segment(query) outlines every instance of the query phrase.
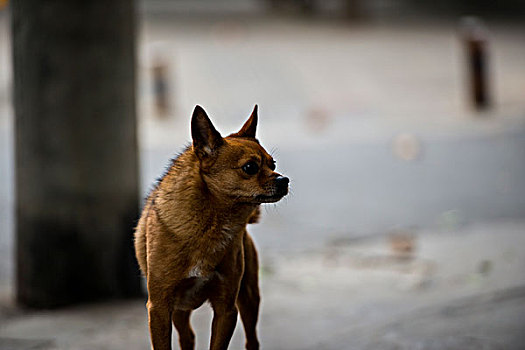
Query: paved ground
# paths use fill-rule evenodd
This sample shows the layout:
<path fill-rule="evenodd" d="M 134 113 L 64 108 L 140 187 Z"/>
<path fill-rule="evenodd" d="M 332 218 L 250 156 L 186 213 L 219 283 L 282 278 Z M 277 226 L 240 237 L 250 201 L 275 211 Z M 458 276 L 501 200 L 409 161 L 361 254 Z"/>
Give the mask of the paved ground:
<path fill-rule="evenodd" d="M 262 255 L 263 305 L 260 326 L 261 339 L 265 349 L 523 349 L 525 319 L 524 243 L 525 233 L 525 109 L 523 102 L 525 42 L 525 28 L 498 24 L 491 25 L 491 56 L 495 109 L 483 114 L 473 113 L 463 99 L 463 50 L 458 40 L 455 23 L 373 23 L 349 26 L 338 23 L 296 21 L 254 17 L 238 20 L 219 18 L 170 18 L 164 16 L 145 19 L 140 28 L 140 88 L 139 92 L 141 169 L 143 192 L 189 137 L 189 117 L 195 103 L 206 107 L 220 131 L 227 133 L 238 127 L 256 102 L 260 108 L 260 139 L 278 160 L 278 168 L 292 178 L 292 196 L 278 205 L 266 207 L 262 224 L 251 227 Z M 50 312 L 26 312 L 12 308 L 8 300 L 12 287 L 13 208 L 12 111 L 8 102 L 9 67 L 6 18 L 0 16 L 0 296 L 0 349 L 145 349 L 148 345 L 144 301 L 130 301 L 83 306 Z M 169 70 L 172 109 L 165 118 L 158 117 L 152 105 L 151 66 L 155 60 L 165 60 Z M 200 350 L 206 348 L 209 331 L 209 310 L 204 308 L 193 315 Z M 399 257 L 388 237 L 397 234 L 402 245 L 414 241 L 413 256 Z M 237 331 L 231 348 L 242 348 L 242 334 Z"/>
<path fill-rule="evenodd" d="M 425 231 L 413 236 L 413 253 L 407 256 L 392 250 L 392 237 L 378 237 L 374 239 L 338 241 L 314 251 L 265 258 L 261 272 L 263 295 L 262 313 L 259 326 L 261 341 L 264 349 L 510 349 L 523 349 L 525 338 L 525 279 L 523 273 L 525 266 L 525 221 L 511 223 L 503 222 L 448 231 Z M 148 345 L 146 313 L 143 300 L 97 304 L 44 312 L 26 312 L 6 308 L 0 311 L 0 349 L 146 349 Z M 197 334 L 197 349 L 207 349 L 211 316 L 209 307 L 205 306 L 194 313 L 192 322 Z M 243 342 L 242 328 L 239 323 L 232 344 L 231 349 L 241 349 Z"/>

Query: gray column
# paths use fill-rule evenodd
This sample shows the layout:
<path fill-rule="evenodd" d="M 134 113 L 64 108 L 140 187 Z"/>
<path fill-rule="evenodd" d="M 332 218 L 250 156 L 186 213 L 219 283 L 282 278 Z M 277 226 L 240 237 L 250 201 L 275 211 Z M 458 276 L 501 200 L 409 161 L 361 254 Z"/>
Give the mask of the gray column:
<path fill-rule="evenodd" d="M 132 229 L 138 215 L 138 171 L 135 103 L 135 23 L 134 0 L 97 0 L 83 1 L 61 0 L 17 0 L 11 2 L 14 75 L 14 93 L 16 144 L 17 297 L 20 304 L 35 307 L 50 307 L 105 298 L 134 296 L 140 294 L 140 281 L 132 250 Z"/>

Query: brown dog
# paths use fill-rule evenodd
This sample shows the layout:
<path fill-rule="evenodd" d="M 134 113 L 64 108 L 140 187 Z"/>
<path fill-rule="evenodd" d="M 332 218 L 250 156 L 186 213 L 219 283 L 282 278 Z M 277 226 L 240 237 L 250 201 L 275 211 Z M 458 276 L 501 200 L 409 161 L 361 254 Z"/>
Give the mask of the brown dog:
<path fill-rule="evenodd" d="M 257 252 L 251 238 L 246 231 L 246 224 L 257 221 L 260 203 L 277 202 L 288 193 L 288 179 L 275 172 L 275 161 L 260 145 L 255 136 L 257 121 L 257 106 L 240 131 L 223 138 L 200 106 L 196 106 L 191 121 L 192 145 L 173 161 L 171 167 L 148 197 L 135 233 L 136 255 L 140 266 L 147 278 L 149 326 L 153 350 L 171 349 L 171 321 L 178 331 L 181 349 L 194 349 L 194 334 L 189 322 L 191 312 L 209 299 L 214 312 L 210 349 L 226 349 L 234 330 L 239 312 L 245 329 L 247 349 L 258 349 L 259 345 L 256 332 L 259 305 L 258 272 Z"/>

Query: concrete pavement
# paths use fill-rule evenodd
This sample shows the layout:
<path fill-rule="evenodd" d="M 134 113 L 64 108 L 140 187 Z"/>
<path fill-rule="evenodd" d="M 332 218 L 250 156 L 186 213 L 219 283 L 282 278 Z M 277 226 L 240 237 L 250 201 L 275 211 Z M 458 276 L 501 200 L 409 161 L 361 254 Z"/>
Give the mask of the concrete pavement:
<path fill-rule="evenodd" d="M 409 235 L 413 241 L 413 253 L 406 255 L 392 249 L 392 236 L 384 236 L 359 240 L 335 241 L 314 251 L 263 258 L 261 271 L 263 300 L 259 331 L 263 349 L 463 349 L 523 349 L 525 338 L 525 277 L 522 273 L 525 267 L 525 221 L 466 227 L 450 231 L 427 231 Z M 0 349 L 70 349 L 74 350 L 101 349 L 146 349 L 148 345 L 147 321 L 144 299 L 78 306 L 54 311 L 25 311 L 8 308 L 1 309 Z M 210 337 L 211 310 L 206 304 L 193 314 L 192 323 L 197 335 L 197 349 L 206 349 Z M 242 328 L 239 321 L 230 349 L 243 349 Z"/>

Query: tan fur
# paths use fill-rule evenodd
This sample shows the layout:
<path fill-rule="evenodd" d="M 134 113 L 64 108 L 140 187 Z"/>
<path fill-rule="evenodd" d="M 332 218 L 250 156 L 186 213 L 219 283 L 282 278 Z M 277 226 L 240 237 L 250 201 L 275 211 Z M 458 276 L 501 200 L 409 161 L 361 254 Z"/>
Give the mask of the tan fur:
<path fill-rule="evenodd" d="M 247 349 L 259 349 L 256 331 L 259 301 L 257 252 L 251 238 L 246 231 L 246 223 L 258 221 L 260 202 L 276 202 L 287 193 L 288 180 L 279 182 L 282 177 L 273 171 L 273 160 L 254 137 L 257 123 L 257 107 L 239 132 L 224 138 L 217 132 L 202 109 L 197 106 L 192 117 L 193 145 L 176 158 L 168 171 L 148 197 L 135 231 L 135 246 L 137 259 L 141 269 L 147 278 L 149 326 L 153 350 L 171 349 L 171 321 L 178 331 L 181 349 L 194 349 L 194 335 L 189 322 L 190 312 L 209 300 L 214 311 L 210 349 L 227 349 L 234 328 L 239 310 L 245 328 Z M 250 175 L 243 168 L 248 162 L 257 163 L 259 167 L 256 175 Z"/>

